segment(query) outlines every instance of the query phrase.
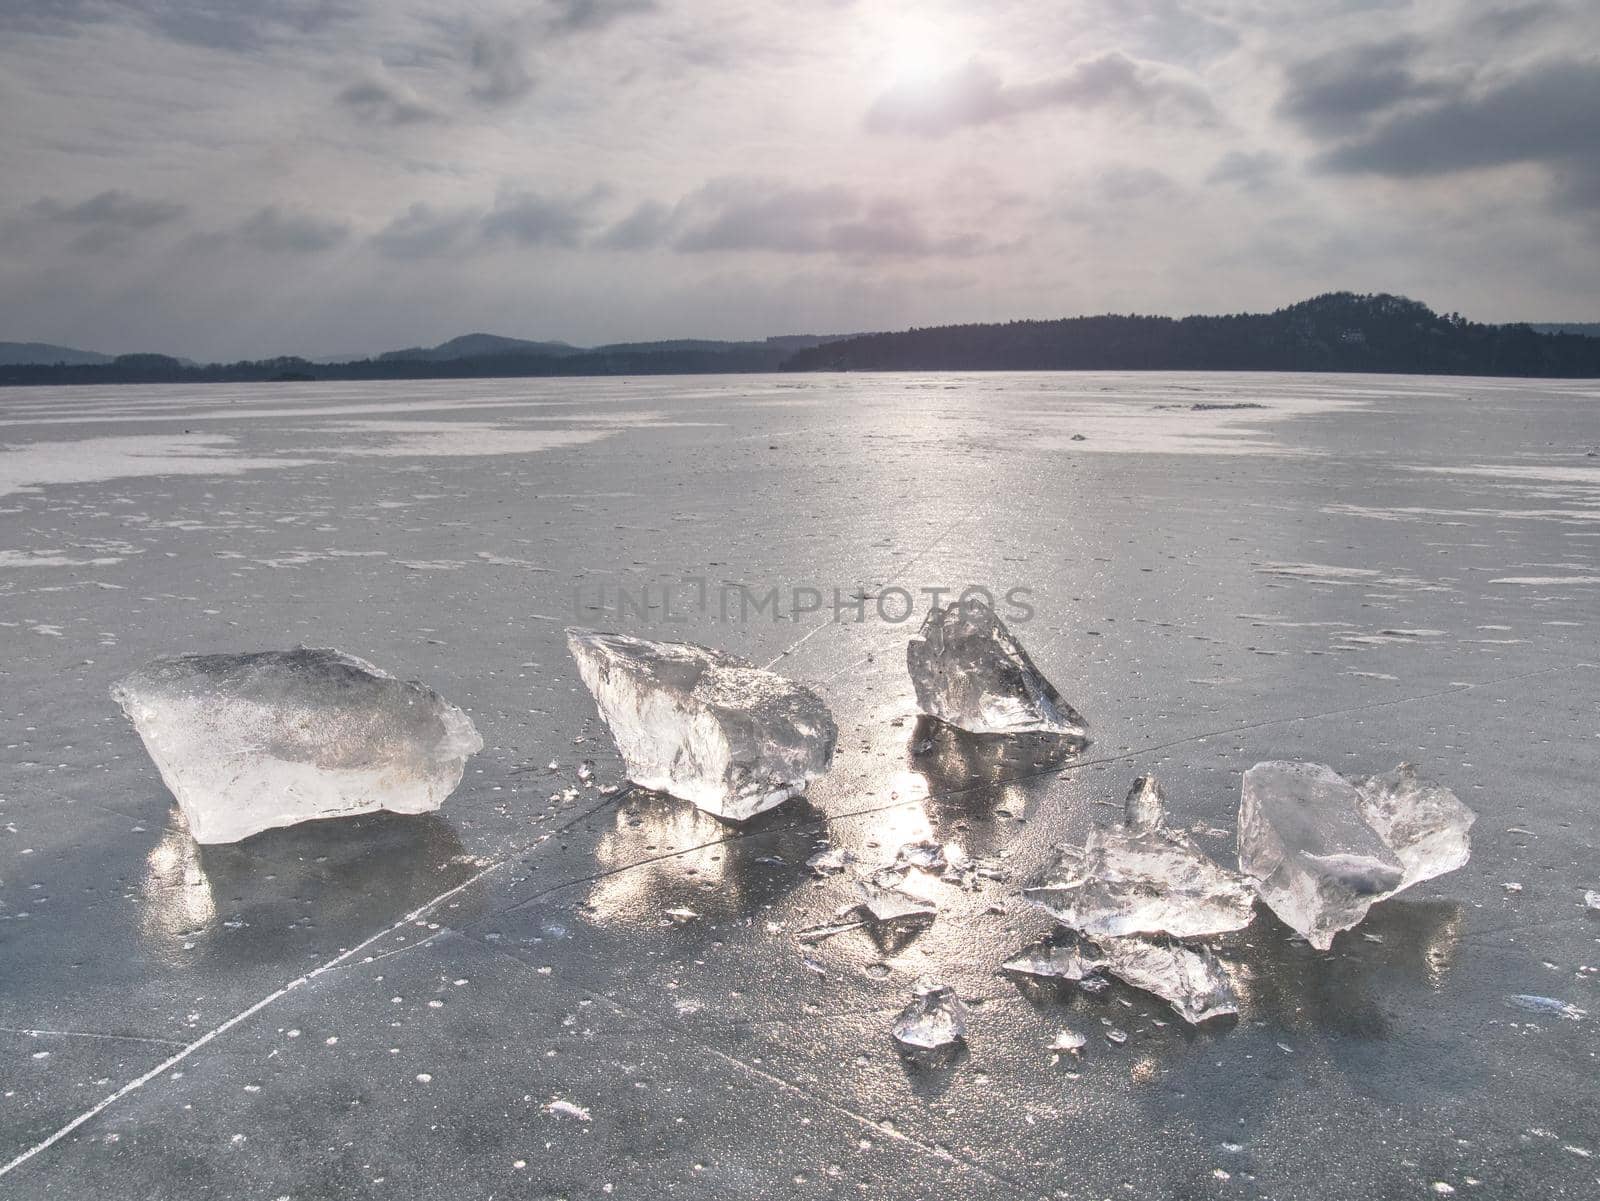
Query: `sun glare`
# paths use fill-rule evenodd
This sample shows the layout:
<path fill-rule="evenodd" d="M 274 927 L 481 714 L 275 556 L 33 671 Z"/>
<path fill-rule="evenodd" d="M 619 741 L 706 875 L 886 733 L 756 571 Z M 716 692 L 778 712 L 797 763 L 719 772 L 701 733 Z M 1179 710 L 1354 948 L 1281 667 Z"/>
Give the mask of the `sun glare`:
<path fill-rule="evenodd" d="M 886 55 L 887 70 L 892 82 L 914 82 L 934 77 L 948 69 L 951 61 L 951 51 L 946 39 L 936 30 L 930 27 L 911 27 L 897 30 L 891 36 Z"/>

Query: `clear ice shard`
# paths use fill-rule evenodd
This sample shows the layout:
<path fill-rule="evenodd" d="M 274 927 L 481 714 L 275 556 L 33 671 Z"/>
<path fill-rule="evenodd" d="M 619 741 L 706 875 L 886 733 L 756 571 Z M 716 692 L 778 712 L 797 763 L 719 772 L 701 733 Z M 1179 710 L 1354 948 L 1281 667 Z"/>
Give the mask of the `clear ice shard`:
<path fill-rule="evenodd" d="M 1238 1012 L 1237 1002 L 1227 970 L 1211 951 L 1203 947 L 1188 947 L 1172 938 L 1127 937 L 1101 940 L 1098 945 L 1104 958 L 1104 970 L 1133 986 L 1164 999 L 1185 1022 L 1194 1025 Z"/>
<path fill-rule="evenodd" d="M 1093 829 L 1081 851 L 1065 848 L 1049 880 L 1025 891 L 1025 895 L 1064 925 L 1092 937 L 1166 933 L 1186 939 L 1242 929 L 1252 921 L 1255 896 L 1246 879 L 1217 865 L 1184 832 L 1168 828 L 1161 792 L 1152 777 L 1135 780 L 1125 806 L 1126 819 L 1122 825 Z"/>
<path fill-rule="evenodd" d="M 156 660 L 115 684 L 110 692 L 133 723 L 162 778 L 179 803 L 195 841 L 206 844 L 235 842 L 261 831 L 313 819 L 353 815 L 380 810 L 414 814 L 437 809 L 460 782 L 467 758 L 484 746 L 469 717 L 423 684 L 398 680 L 368 662 L 331 648 L 299 648 L 258 653 L 191 655 Z"/>
<path fill-rule="evenodd" d="M 1410 766 L 1354 784 L 1321 764 L 1274 761 L 1255 765 L 1245 773 L 1239 814 L 1238 846 L 1241 869 L 1254 879 L 1257 891 L 1282 920 L 1319 949 L 1328 950 L 1336 933 L 1359 924 L 1373 904 L 1415 883 L 1462 866 L 1469 856 L 1468 832 L 1475 815 L 1445 787 L 1419 780 Z"/>
<path fill-rule="evenodd" d="M 1040 673 L 1018 641 L 988 605 L 974 599 L 931 610 L 917 636 L 908 641 L 907 662 L 921 712 L 954 727 L 976 734 L 1045 733 L 1083 739 L 1088 735 L 1084 720 Z"/>
<path fill-rule="evenodd" d="M 915 999 L 901 1012 L 892 1025 L 892 1036 L 902 1046 L 917 1050 L 939 1050 L 965 1039 L 967 1031 L 965 1009 L 952 988 L 941 985 L 922 985 L 917 988 Z"/>
<path fill-rule="evenodd" d="M 1081 981 L 1100 973 L 1106 967 L 1104 958 L 1092 943 L 1068 935 L 1031 945 L 1003 963 L 1003 970 L 1036 977 Z"/>
<path fill-rule="evenodd" d="M 677 796 L 722 819 L 742 822 L 803 791 L 809 781 L 828 771 L 838 734 L 827 705 L 808 689 L 726 653 L 687 643 L 654 642 L 618 634 L 568 629 L 568 648 L 612 735 L 631 780 L 641 787 Z"/>
<path fill-rule="evenodd" d="M 1419 779 L 1413 765 L 1403 763 L 1390 772 L 1356 781 L 1362 815 L 1400 860 L 1405 871 L 1401 889 L 1465 866 L 1470 854 L 1469 831 L 1477 816 L 1447 788 L 1434 782 Z"/>

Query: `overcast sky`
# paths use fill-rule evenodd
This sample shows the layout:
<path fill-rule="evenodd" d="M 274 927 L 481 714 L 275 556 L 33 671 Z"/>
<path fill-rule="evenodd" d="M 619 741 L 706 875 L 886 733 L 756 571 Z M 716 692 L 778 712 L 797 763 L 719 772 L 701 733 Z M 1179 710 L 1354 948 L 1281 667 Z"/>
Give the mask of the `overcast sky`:
<path fill-rule="evenodd" d="M 0 340 L 47 340 L 113 352 L 152 348 L 203 359 L 379 351 L 476 330 L 581 343 L 683 336 L 746 337 L 1112 311 L 1182 313 L 1270 309 L 1331 288 L 1396 291 L 1482 320 L 1600 320 L 1600 2 L 1578 0 L 483 0 L 0 0 Z"/>

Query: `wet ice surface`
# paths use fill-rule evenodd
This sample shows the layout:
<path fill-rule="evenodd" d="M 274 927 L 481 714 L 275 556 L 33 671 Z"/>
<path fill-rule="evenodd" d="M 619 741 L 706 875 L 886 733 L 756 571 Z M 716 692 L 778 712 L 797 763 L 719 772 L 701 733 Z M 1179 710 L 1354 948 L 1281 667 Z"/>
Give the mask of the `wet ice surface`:
<path fill-rule="evenodd" d="M 0 1168 L 153 1073 L 0 1179 L 7 1197 L 185 1194 L 192 1197 L 367 1196 L 1174 1196 L 1349 1198 L 1404 1196 L 1582 1197 L 1595 1191 L 1596 938 L 1596 668 L 1600 475 L 1588 475 L 1600 387 L 1471 380 L 1160 375 L 800 377 L 0 392 Z M 1380 904 L 1323 954 L 1262 910 L 1248 929 L 1204 940 L 1234 980 L 1239 1017 L 1192 1028 L 1154 994 L 998 970 L 1055 925 L 1016 894 L 1117 813 L 1132 778 L 1153 773 L 1169 791 L 1169 825 L 1230 870 L 1241 771 L 1269 758 L 1322 762 L 1356 780 L 1414 761 L 1478 812 L 1470 863 Z M 486 743 L 441 811 L 297 825 L 226 846 L 197 846 L 107 687 L 157 656 L 301 644 L 338 645 L 467 708 Z M 633 790 L 563 644 L 571 623 L 723 648 L 818 691 L 841 730 L 834 767 L 799 796 L 735 829 L 683 802 Z M 878 595 L 886 588 L 1032 587 L 1037 618 L 1012 630 L 1094 729 L 1095 745 L 1065 763 L 1033 735 L 1003 740 L 920 729 L 904 649 L 916 623 L 832 624 L 830 611 L 726 624 L 675 603 L 618 622 L 614 590 L 686 577 Z M 982 872 L 906 871 L 936 917 L 886 928 L 834 916 L 904 846 L 954 847 Z M 904 1056 L 888 1032 L 921 979 L 949 985 L 966 1008 L 967 1050 L 947 1063 Z M 822 877 L 805 862 L 832 847 L 854 857 Z M 1076 1053 L 1049 1049 L 1064 1029 L 1085 1039 Z"/>

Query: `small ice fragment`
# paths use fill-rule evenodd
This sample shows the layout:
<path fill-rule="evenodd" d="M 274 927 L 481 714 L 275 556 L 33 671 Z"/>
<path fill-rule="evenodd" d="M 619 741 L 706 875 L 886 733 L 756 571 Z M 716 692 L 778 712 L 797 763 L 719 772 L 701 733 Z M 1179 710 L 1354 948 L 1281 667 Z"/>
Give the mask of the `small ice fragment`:
<path fill-rule="evenodd" d="M 1050 1045 L 1050 1051 L 1078 1055 L 1086 1044 L 1087 1040 L 1085 1036 L 1074 1031 L 1069 1028 L 1064 1028 L 1058 1032 Z"/>
<path fill-rule="evenodd" d="M 617 634 L 569 628 L 566 639 L 578 669 L 611 732 L 632 781 L 642 787 L 678 796 L 725 820 L 744 821 L 803 791 L 807 783 L 829 769 L 838 734 L 827 706 L 813 692 L 732 655 L 687 643 L 653 642 Z"/>
<path fill-rule="evenodd" d="M 806 866 L 819 876 L 829 876 L 841 872 L 856 859 L 854 853 L 846 848 L 834 847 L 817 852 L 806 860 Z"/>
<path fill-rule="evenodd" d="M 906 844 L 900 847 L 895 860 L 896 865 L 906 866 L 935 871 L 942 871 L 946 865 L 946 849 L 936 841 L 926 840 Z"/>
<path fill-rule="evenodd" d="M 1593 912 L 1600 912 L 1600 890 L 1586 890 L 1584 894 L 1584 903 L 1587 910 Z"/>
<path fill-rule="evenodd" d="M 1519 893 L 1523 891 L 1523 885 L 1519 882 L 1505 882 L 1502 886 L 1503 890 L 1508 893 Z"/>
<path fill-rule="evenodd" d="M 933 902 L 893 886 L 885 887 L 877 883 L 857 881 L 856 890 L 860 899 L 856 909 L 866 913 L 874 923 L 883 924 L 900 922 L 935 915 L 939 909 Z"/>
<path fill-rule="evenodd" d="M 1445 786 L 1418 778 L 1414 765 L 1403 763 L 1390 772 L 1356 781 L 1361 815 L 1399 859 L 1405 869 L 1401 889 L 1461 868 L 1470 857 L 1469 831 L 1477 816 Z"/>
<path fill-rule="evenodd" d="M 1065 849 L 1050 879 L 1038 887 L 1025 890 L 1025 896 L 1067 926 L 1093 937 L 1164 933 L 1187 938 L 1242 929 L 1253 921 L 1255 893 L 1241 876 L 1220 867 L 1203 852 L 1184 831 L 1167 827 L 1159 791 L 1153 780 L 1141 776 L 1130 793 L 1125 807 L 1129 820 L 1120 826 L 1093 829 L 1081 852 Z"/>
<path fill-rule="evenodd" d="M 484 746 L 469 716 L 420 683 L 399 680 L 365 661 L 334 649 L 304 647 L 286 651 L 181 656 L 156 660 L 115 684 L 110 692 L 133 723 L 162 778 L 179 803 L 196 842 L 233 843 L 261 831 L 312 819 L 353 815 L 380 810 L 414 814 L 437 809 L 460 782 L 467 758 Z"/>
<path fill-rule="evenodd" d="M 1402 887 L 1405 873 L 1403 863 L 1361 815 L 1361 795 L 1353 785 L 1325 765 L 1271 760 L 1253 766 L 1244 775 L 1237 836 L 1240 868 L 1254 879 L 1257 892 L 1282 920 L 1319 949 L 1328 950 L 1335 934 L 1362 921 L 1371 905 Z"/>
<path fill-rule="evenodd" d="M 1099 973 L 1104 968 L 1104 960 L 1093 944 L 1070 935 L 1035 944 L 1026 948 L 1003 963 L 1002 970 L 1038 977 L 1082 981 Z"/>
<path fill-rule="evenodd" d="M 1138 833 L 1152 831 L 1163 827 L 1166 822 L 1166 810 L 1164 798 L 1154 776 L 1140 776 L 1135 779 L 1126 798 L 1124 824 L 1129 830 Z"/>
<path fill-rule="evenodd" d="M 1038 671 L 1020 644 L 986 603 L 973 599 L 931 610 L 918 634 L 907 645 L 907 663 L 921 712 L 957 728 L 978 734 L 1012 734 L 1039 732 L 1085 738 L 1088 730 L 1082 718 Z"/>
<path fill-rule="evenodd" d="M 1507 1003 L 1515 1007 L 1534 1013 L 1560 1017 L 1570 1020 L 1580 1020 L 1587 1015 L 1587 1011 L 1552 997 L 1527 994 L 1507 996 Z"/>
<path fill-rule="evenodd" d="M 545 1112 L 555 1116 L 564 1116 L 573 1118 L 581 1122 L 589 1122 L 591 1118 L 591 1111 L 587 1108 L 562 1099 L 554 1099 L 543 1107 Z"/>
<path fill-rule="evenodd" d="M 1132 986 L 1152 993 L 1168 1002 L 1182 1019 L 1192 1025 L 1239 1012 L 1227 970 L 1206 947 L 1189 947 L 1171 938 L 1125 938 L 1101 939 L 1098 945 L 1104 957 L 1104 969 Z"/>
<path fill-rule="evenodd" d="M 1126 1032 L 1116 1027 L 1111 1027 L 1106 1030 L 1105 1035 L 1108 1041 L 1119 1046 L 1126 1044 L 1129 1036 Z"/>
<path fill-rule="evenodd" d="M 894 1021 L 892 1031 L 893 1038 L 904 1047 L 924 1050 L 936 1050 L 966 1039 L 966 1011 L 951 987 L 940 985 L 922 985 L 917 988 L 915 998 Z"/>
<path fill-rule="evenodd" d="M 587 784 L 592 783 L 594 776 L 594 766 L 593 761 L 585 759 L 579 765 L 576 773 L 578 780 L 582 783 Z"/>
<path fill-rule="evenodd" d="M 700 915 L 691 909 L 684 907 L 675 907 L 664 910 L 665 915 L 679 922 L 686 922 L 698 919 Z"/>

